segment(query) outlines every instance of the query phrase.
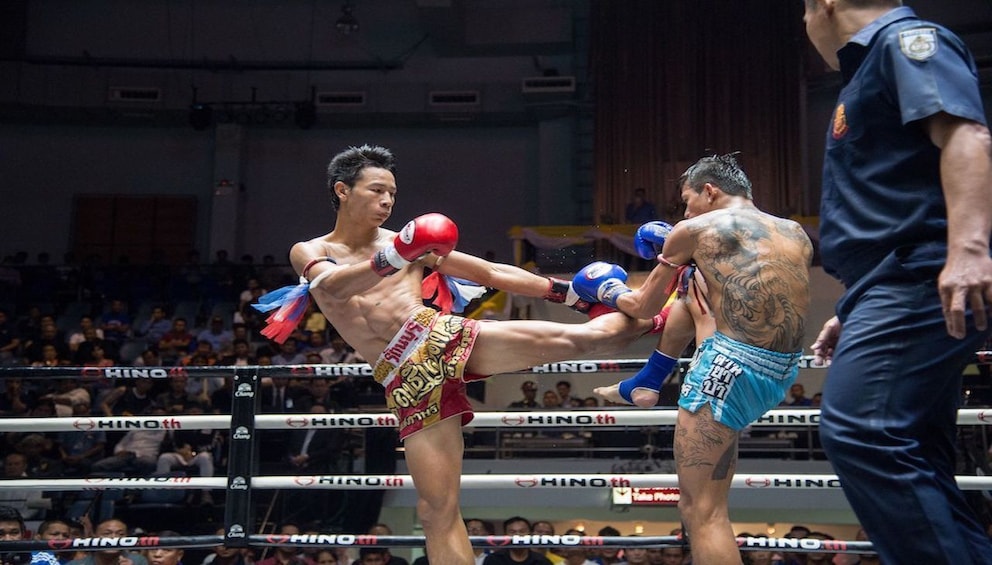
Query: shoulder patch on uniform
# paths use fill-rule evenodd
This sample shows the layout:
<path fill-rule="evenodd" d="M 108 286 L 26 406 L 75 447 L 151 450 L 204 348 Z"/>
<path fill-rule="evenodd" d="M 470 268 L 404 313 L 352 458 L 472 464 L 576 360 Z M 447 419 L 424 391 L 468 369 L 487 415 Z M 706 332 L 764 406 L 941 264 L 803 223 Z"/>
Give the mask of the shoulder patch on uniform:
<path fill-rule="evenodd" d="M 899 32 L 899 42 L 902 53 L 911 59 L 919 61 L 924 61 L 932 57 L 937 52 L 937 33 L 935 28 L 919 28 Z"/>

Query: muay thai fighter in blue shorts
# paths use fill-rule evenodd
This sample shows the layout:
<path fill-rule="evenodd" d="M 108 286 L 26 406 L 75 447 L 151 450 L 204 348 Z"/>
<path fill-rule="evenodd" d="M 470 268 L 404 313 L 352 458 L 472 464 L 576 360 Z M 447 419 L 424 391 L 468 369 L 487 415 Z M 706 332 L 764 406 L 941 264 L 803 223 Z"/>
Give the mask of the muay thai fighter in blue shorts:
<path fill-rule="evenodd" d="M 676 224 L 661 244 L 658 263 L 640 288 L 631 291 L 617 276 L 617 266 L 597 262 L 579 271 L 571 284 L 582 299 L 599 301 L 634 317 L 652 317 L 667 299 L 671 280 L 678 268 L 694 262 L 697 272 L 693 284 L 706 290 L 694 299 L 705 301 L 717 329 L 711 338 L 704 339 L 682 387 L 675 436 L 675 457 L 681 494 L 679 508 L 692 542 L 694 562 L 729 564 L 742 562 L 728 515 L 727 500 L 736 464 L 739 431 L 782 399 L 796 376 L 809 308 L 809 270 L 813 247 L 799 223 L 762 213 L 752 202 L 750 181 L 731 155 L 702 158 L 681 176 L 678 187 L 686 207 L 685 220 Z M 658 363 L 615 388 L 619 398 L 632 403 L 634 392 L 657 390 L 670 369 Z M 670 316 L 664 332 L 677 331 Z"/>

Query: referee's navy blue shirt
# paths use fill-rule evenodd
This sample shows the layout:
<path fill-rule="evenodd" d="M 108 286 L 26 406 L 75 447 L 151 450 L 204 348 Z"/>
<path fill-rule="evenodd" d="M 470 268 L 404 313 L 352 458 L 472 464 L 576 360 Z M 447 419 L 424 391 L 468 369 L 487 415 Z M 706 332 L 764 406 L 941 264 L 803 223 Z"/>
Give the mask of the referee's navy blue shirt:
<path fill-rule="evenodd" d="M 947 216 L 939 174 L 940 153 L 918 121 L 941 112 L 986 124 L 973 58 L 961 40 L 941 26 L 919 19 L 910 7 L 902 7 L 892 10 L 854 35 L 838 53 L 844 83 L 827 135 L 820 215 L 820 249 L 825 269 L 849 287 L 896 247 L 928 242 L 946 242 Z"/>

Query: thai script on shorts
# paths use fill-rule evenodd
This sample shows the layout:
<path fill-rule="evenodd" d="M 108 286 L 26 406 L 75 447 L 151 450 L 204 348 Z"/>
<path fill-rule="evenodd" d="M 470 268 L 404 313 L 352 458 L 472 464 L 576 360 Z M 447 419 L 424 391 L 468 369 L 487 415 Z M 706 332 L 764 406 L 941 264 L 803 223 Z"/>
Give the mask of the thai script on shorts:
<path fill-rule="evenodd" d="M 414 406 L 441 384 L 446 377 L 435 366 L 429 367 L 413 365 L 401 368 L 401 383 L 389 393 L 396 406 L 404 408 Z"/>
<path fill-rule="evenodd" d="M 438 404 L 435 403 L 428 406 L 426 409 L 418 411 L 403 419 L 401 427 L 405 428 L 439 414 L 440 408 Z"/>
<path fill-rule="evenodd" d="M 711 365 L 702 383 L 701 392 L 706 395 L 720 400 L 724 400 L 729 392 L 732 381 L 743 372 L 743 369 L 736 363 L 724 354 L 717 354 L 713 360 Z"/>

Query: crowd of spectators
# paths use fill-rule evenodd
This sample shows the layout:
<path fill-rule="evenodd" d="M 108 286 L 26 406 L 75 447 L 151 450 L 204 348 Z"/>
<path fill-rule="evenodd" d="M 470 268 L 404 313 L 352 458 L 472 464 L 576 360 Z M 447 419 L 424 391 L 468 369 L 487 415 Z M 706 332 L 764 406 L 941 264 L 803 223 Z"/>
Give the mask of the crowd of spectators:
<path fill-rule="evenodd" d="M 317 311 L 311 310 L 289 341 L 279 346 L 260 335 L 264 317 L 250 306 L 269 290 L 297 282 L 292 269 L 266 256 L 259 265 L 248 255 L 235 264 L 221 251 L 207 264 L 192 252 L 183 266 L 130 265 L 125 259 L 110 267 L 91 260 L 78 263 L 68 256 L 61 265 L 52 265 L 46 253 L 29 262 L 25 253 L 6 257 L 0 265 L 0 364 L 11 366 L 232 366 L 363 362 Z M 208 430 L 179 434 L 156 430 L 134 430 L 127 432 L 82 431 L 51 433 L 2 433 L 0 443 L 5 478 L 85 477 L 94 473 L 125 472 L 129 475 L 147 475 L 181 470 L 201 477 L 225 473 L 226 430 Z M 190 378 L 180 372 L 163 381 L 138 379 L 126 385 L 103 378 L 40 380 L 5 377 L 0 395 L 0 417 L 230 413 L 231 381 L 225 378 Z M 359 407 L 365 397 L 381 402 L 381 392 L 371 380 L 274 378 L 265 382 L 260 403 L 262 412 L 331 412 Z M 262 434 L 260 451 L 266 474 L 296 474 L 340 466 L 348 449 L 348 438 L 334 430 L 287 432 L 272 430 Z M 536 383 L 527 380 L 521 387 L 522 397 L 508 408 L 541 410 L 598 406 L 596 398 L 574 398 L 568 381 L 559 382 L 538 400 Z M 37 491 L 7 490 L 0 499 L 31 520 L 64 517 L 65 502 Z M 796 384 L 784 405 L 817 407 L 819 394 L 807 398 L 801 384 Z M 572 565 L 615 563 L 600 556 L 558 555 Z M 214 502 L 209 490 L 190 494 L 190 501 L 208 506 Z"/>
<path fill-rule="evenodd" d="M 0 266 L 0 363 L 46 366 L 65 365 L 100 366 L 148 364 L 149 359 L 165 365 L 212 365 L 228 358 L 245 362 L 251 356 L 264 362 L 283 353 L 259 334 L 265 317 L 250 306 L 270 289 L 296 282 L 290 266 L 277 264 L 270 255 L 257 265 L 249 255 L 233 264 L 221 250 L 212 263 L 202 264 L 197 253 L 191 253 L 184 265 L 172 267 L 160 264 L 132 266 L 125 259 L 110 267 L 93 261 L 76 264 L 69 257 L 63 265 L 50 265 L 47 254 L 40 254 L 35 262 L 28 264 L 25 253 L 7 257 Z M 317 346 L 335 342 L 334 332 L 318 312 L 312 312 L 293 339 L 305 361 L 308 353 L 348 360 L 348 352 Z M 249 352 L 234 353 L 237 340 L 247 341 Z M 321 334 L 311 341 L 311 333 Z"/>
<path fill-rule="evenodd" d="M 317 311 L 310 311 L 292 338 L 280 345 L 261 337 L 264 317 L 250 306 L 270 289 L 296 282 L 292 269 L 267 257 L 258 265 L 247 256 L 235 265 L 220 251 L 211 263 L 205 264 L 192 252 L 183 266 L 148 265 L 132 266 L 125 260 L 109 267 L 93 260 L 77 264 L 70 257 L 60 266 L 51 265 L 45 253 L 30 263 L 24 253 L 5 258 L 0 268 L 0 364 L 10 367 L 218 366 L 348 363 L 363 362 Z M 6 432 L 0 435 L 0 452 L 7 478 L 72 478 L 119 473 L 135 476 L 180 472 L 204 477 L 225 474 L 227 430 L 160 430 L 96 431 L 30 433 Z M 230 414 L 232 378 L 199 377 L 175 370 L 168 379 L 117 380 L 86 372 L 77 378 L 52 379 L 33 375 L 4 375 L 0 392 L 0 417 L 171 415 Z M 261 412 L 330 413 L 357 408 L 360 403 L 382 403 L 382 392 L 371 378 L 262 379 Z M 267 474 L 298 474 L 302 472 L 332 472 L 349 457 L 350 438 L 339 430 L 328 429 L 310 435 L 266 429 L 260 433 L 262 467 Z M 0 499 L 31 519 L 59 518 L 73 500 L 55 493 L 10 490 Z M 194 505 L 213 505 L 215 493 L 193 490 L 184 502 Z"/>
<path fill-rule="evenodd" d="M 203 565 L 409 565 L 409 561 L 385 546 L 366 546 L 357 550 L 344 547 L 290 546 L 234 548 L 220 545 L 209 549 L 146 547 L 129 548 L 109 547 L 95 551 L 36 551 L 28 555 L 3 554 L 3 565 L 179 565 L 183 563 Z M 692 563 L 691 546 L 679 527 L 669 532 L 678 542 L 665 547 L 575 545 L 559 547 L 515 545 L 499 549 L 474 547 L 475 565 L 688 565 Z M 145 531 L 140 524 L 128 523 L 115 516 L 93 523 L 57 518 L 40 523 L 35 532 L 30 532 L 24 518 L 12 507 L 0 505 L 0 540 L 65 540 L 84 537 L 113 538 L 145 534 L 173 538 L 185 535 L 207 534 L 224 535 L 226 530 L 212 527 L 207 531 L 199 531 L 188 524 L 175 530 Z M 764 550 L 741 550 L 741 561 L 746 565 L 858 565 L 879 564 L 878 556 L 870 553 L 795 552 Z M 500 532 L 491 520 L 473 517 L 464 520 L 469 535 L 481 537 L 495 535 L 530 536 L 535 545 L 557 534 L 555 524 L 546 520 L 532 521 L 522 516 L 515 515 L 503 520 Z M 293 521 L 284 521 L 273 525 L 273 533 L 285 536 L 322 532 L 318 527 Z M 782 537 L 800 539 L 833 540 L 835 536 L 800 525 L 795 525 Z M 576 529 L 561 531 L 564 536 L 585 536 L 618 537 L 624 535 L 613 526 L 604 526 L 594 533 Z M 393 535 L 392 527 L 376 522 L 365 532 L 380 537 Z M 413 565 L 430 565 L 427 556 L 413 559 Z M 868 539 L 860 529 L 855 538 L 861 542 Z M 738 532 L 737 537 L 763 537 L 745 532 Z"/>
<path fill-rule="evenodd" d="M 132 429 L 125 431 L 96 428 L 59 432 L 6 431 L 0 434 L 0 451 L 6 479 L 29 478 L 80 478 L 98 476 L 159 476 L 177 472 L 190 476 L 222 476 L 226 474 L 228 429 Z M 220 378 L 213 384 L 177 372 L 166 379 L 135 379 L 122 385 L 102 378 L 25 381 L 19 378 L 5 378 L 5 388 L 0 395 L 0 412 L 4 418 L 62 415 L 79 417 L 98 416 L 142 416 L 195 415 L 230 412 L 231 378 Z M 259 430 L 259 464 L 263 474 L 297 474 L 347 472 L 362 440 L 340 428 L 297 430 Z M 259 410 L 263 413 L 338 413 L 358 405 L 352 378 L 274 378 L 263 384 Z M 12 505 L 28 519 L 44 519 L 60 515 L 74 502 L 73 497 L 31 489 L 7 489 L 0 491 L 0 504 Z M 184 502 L 190 505 L 213 505 L 215 492 L 190 490 Z M 324 494 L 319 493 L 303 501 L 308 504 Z"/>

